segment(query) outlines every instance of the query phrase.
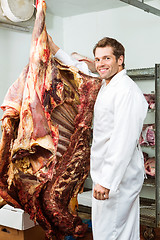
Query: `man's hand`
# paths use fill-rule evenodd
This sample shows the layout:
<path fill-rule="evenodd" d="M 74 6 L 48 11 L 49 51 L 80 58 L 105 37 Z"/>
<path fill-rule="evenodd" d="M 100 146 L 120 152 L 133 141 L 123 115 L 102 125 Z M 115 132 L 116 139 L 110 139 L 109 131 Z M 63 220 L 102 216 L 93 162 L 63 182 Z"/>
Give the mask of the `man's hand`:
<path fill-rule="evenodd" d="M 109 199 L 109 195 L 110 189 L 108 189 L 98 184 L 96 184 L 94 188 L 93 195 L 93 197 L 97 199 L 98 200 L 104 200 Z"/>

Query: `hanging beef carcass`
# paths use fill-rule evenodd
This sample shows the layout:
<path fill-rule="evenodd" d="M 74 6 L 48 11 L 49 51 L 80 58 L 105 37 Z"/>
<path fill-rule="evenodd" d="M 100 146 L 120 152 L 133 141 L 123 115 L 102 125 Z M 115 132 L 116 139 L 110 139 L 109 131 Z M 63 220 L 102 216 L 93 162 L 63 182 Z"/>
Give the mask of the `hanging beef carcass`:
<path fill-rule="evenodd" d="M 46 33 L 45 19 L 46 5 L 44 0 L 40 0 L 36 2 L 37 8 L 36 20 L 33 32 L 29 63 L 24 69 L 17 81 L 10 87 L 1 107 L 4 112 L 2 120 L 2 138 L 0 148 L 0 196 L 8 203 L 12 205 L 23 209 L 30 214 L 31 218 L 36 221 L 42 226 L 46 233 L 46 238 L 51 240 L 55 237 L 60 240 L 66 235 L 72 235 L 75 237 L 83 236 L 86 230 L 86 226 L 78 216 L 75 210 L 74 204 L 77 194 L 82 191 L 84 182 L 88 174 L 89 169 L 90 147 L 90 138 L 93 109 L 96 98 L 101 85 L 101 79 L 90 77 L 82 73 L 75 68 L 66 66 L 62 64 L 57 60 L 53 58 L 50 50 L 47 32 Z"/>

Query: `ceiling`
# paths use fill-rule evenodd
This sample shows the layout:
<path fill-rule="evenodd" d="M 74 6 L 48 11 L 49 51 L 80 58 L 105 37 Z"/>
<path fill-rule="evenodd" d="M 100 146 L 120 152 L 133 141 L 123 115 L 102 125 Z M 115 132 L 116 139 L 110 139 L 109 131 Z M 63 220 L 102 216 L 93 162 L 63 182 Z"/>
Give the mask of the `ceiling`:
<path fill-rule="evenodd" d="M 102 11 L 108 9 L 120 7 L 125 6 L 127 5 L 119 0 L 46 0 L 47 7 L 47 11 L 53 14 L 58 16 L 65 17 L 82 14 L 82 13 L 86 13 L 98 11 Z"/>
<path fill-rule="evenodd" d="M 57 16 L 63 17 L 67 17 L 71 16 L 78 15 L 85 13 L 102 11 L 104 10 L 126 6 L 129 4 L 127 3 L 125 3 L 120 0 L 46 0 L 47 7 L 47 11 Z M 150 5 L 148 6 L 157 7 L 159 10 L 160 8 L 160 0 L 134 0 L 138 2 L 144 3 Z"/>

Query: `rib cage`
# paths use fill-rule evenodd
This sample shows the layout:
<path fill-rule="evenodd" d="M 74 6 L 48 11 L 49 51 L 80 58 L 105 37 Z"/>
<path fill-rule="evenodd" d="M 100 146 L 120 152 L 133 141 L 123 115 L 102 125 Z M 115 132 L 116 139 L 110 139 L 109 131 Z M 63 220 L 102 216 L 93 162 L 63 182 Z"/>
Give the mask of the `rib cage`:
<path fill-rule="evenodd" d="M 58 106 L 54 111 L 51 116 L 52 122 L 58 124 L 59 132 L 59 138 L 56 155 L 62 157 L 63 155 L 66 151 L 69 145 L 71 136 L 73 135 L 75 129 L 74 124 L 74 120 L 77 114 L 74 108 L 69 104 L 65 103 L 65 104 Z"/>

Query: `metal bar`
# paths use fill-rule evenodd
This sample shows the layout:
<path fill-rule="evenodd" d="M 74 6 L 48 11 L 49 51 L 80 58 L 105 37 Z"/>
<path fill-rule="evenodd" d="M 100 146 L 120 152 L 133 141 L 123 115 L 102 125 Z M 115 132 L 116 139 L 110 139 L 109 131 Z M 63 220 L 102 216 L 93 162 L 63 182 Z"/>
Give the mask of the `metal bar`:
<path fill-rule="evenodd" d="M 3 28 L 7 28 L 8 30 L 8 28 L 12 30 L 20 31 L 31 32 L 32 29 L 33 31 L 33 28 L 25 26 L 24 27 L 22 26 L 15 25 L 4 23 L 3 24 L 0 20 L 0 29 L 2 27 Z"/>
<path fill-rule="evenodd" d="M 155 133 L 156 141 L 156 149 L 155 153 L 156 157 L 156 172 L 155 176 L 156 186 L 156 226 L 159 227 L 160 227 L 160 171 L 159 173 L 160 165 L 160 64 L 156 64 L 155 67 L 155 83 L 156 101 L 156 109 L 155 116 L 156 134 Z"/>
<path fill-rule="evenodd" d="M 143 68 L 141 69 L 131 69 L 127 70 L 127 74 L 134 80 L 153 80 L 151 79 L 155 80 L 155 68 Z"/>
<path fill-rule="evenodd" d="M 154 67 L 152 68 L 147 68 L 133 69 L 129 69 L 127 70 L 127 74 L 131 75 L 132 76 L 150 76 L 155 77 L 155 68 Z"/>
<path fill-rule="evenodd" d="M 133 6 L 141 9 L 149 13 L 151 13 L 155 15 L 160 16 L 160 10 L 144 3 L 137 0 L 119 0 L 125 3 L 127 3 Z"/>

